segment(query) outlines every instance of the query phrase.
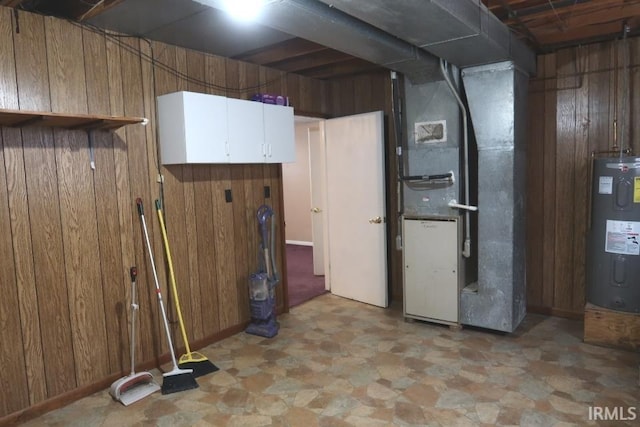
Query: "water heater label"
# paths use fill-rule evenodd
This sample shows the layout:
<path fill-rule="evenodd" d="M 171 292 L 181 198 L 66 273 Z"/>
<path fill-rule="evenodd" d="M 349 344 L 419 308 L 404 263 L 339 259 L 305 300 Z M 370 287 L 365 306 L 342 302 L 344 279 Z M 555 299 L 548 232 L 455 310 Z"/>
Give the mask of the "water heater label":
<path fill-rule="evenodd" d="M 640 203 L 640 176 L 634 178 L 634 203 Z"/>
<path fill-rule="evenodd" d="M 599 194 L 612 194 L 613 192 L 613 177 L 611 176 L 601 176 L 599 179 L 599 191 L 598 189 Z"/>
<path fill-rule="evenodd" d="M 619 221 L 607 220 L 605 250 L 606 252 L 627 255 L 640 255 L 640 222 L 630 221 Z"/>

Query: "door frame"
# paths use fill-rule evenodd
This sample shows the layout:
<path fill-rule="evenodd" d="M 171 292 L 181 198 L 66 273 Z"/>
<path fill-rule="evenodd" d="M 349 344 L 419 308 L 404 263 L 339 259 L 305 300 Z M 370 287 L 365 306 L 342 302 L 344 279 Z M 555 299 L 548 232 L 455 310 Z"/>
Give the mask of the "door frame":
<path fill-rule="evenodd" d="M 325 183 L 325 188 L 323 192 L 323 201 L 324 208 L 321 213 L 323 224 L 322 226 L 324 243 L 323 253 L 324 259 L 324 265 L 325 289 L 331 292 L 331 270 L 329 249 L 331 237 L 329 231 L 328 213 L 329 209 L 327 197 L 328 190 L 326 187 L 327 178 L 326 163 L 326 134 L 325 127 L 326 119 L 301 116 L 295 115 L 296 123 L 308 123 L 307 135 L 307 139 L 309 158 L 310 185 L 313 186 L 313 178 L 311 175 L 311 151 L 309 133 L 310 128 L 317 126 L 321 135 L 319 139 L 323 145 L 324 166 L 322 170 L 321 178 Z M 389 250 L 389 246 L 388 223 L 385 224 L 387 236 L 386 237 L 386 253 L 384 261 L 387 265 L 386 283 L 387 303 L 389 303 L 391 296 L 389 286 L 389 258 L 388 254 Z M 386 173 L 383 169 L 384 179 L 384 190 L 386 193 L 387 187 L 387 182 Z M 383 140 L 383 158 L 386 154 L 384 139 L 384 128 L 382 136 Z M 387 217 L 388 203 L 387 199 L 384 209 L 384 216 Z M 357 116 L 361 114 L 355 114 L 352 116 Z"/>

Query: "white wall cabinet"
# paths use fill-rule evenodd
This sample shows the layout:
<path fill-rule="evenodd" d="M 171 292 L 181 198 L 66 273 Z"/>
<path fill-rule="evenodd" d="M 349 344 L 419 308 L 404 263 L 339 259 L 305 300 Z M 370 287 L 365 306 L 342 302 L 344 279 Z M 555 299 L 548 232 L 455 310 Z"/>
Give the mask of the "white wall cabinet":
<path fill-rule="evenodd" d="M 207 163 L 278 163 L 295 161 L 295 144 L 293 108 L 266 104 L 257 102 L 183 91 L 158 96 L 159 139 L 162 164 Z"/>
<path fill-rule="evenodd" d="M 295 136 L 293 108 L 267 104 L 263 104 L 265 144 L 265 159 L 267 163 L 284 163 L 295 162 Z"/>
<path fill-rule="evenodd" d="M 209 163 L 224 163 L 229 162 L 228 149 L 227 103 L 226 98 L 199 93 L 185 92 L 177 92 L 158 97 L 158 111 L 159 137 L 161 148 L 162 164 Z"/>
<path fill-rule="evenodd" d="M 265 161 L 264 132 L 263 104 L 258 102 L 227 98 L 228 146 L 229 144 L 230 156 L 229 161 L 232 163 L 261 163 Z"/>

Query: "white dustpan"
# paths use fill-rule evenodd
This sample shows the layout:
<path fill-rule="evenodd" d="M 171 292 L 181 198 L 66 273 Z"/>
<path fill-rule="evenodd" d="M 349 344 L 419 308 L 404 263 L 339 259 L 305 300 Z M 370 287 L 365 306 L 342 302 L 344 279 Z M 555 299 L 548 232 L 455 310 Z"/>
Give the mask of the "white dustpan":
<path fill-rule="evenodd" d="M 117 380 L 111 385 L 110 392 L 111 396 L 116 400 L 120 401 L 123 405 L 127 406 L 161 389 L 160 386 L 155 382 L 152 375 L 148 372 L 141 372 L 139 373 L 135 373 Z"/>
<path fill-rule="evenodd" d="M 136 312 L 138 308 L 136 301 L 136 283 L 137 271 L 136 267 L 131 267 L 130 272 L 132 288 L 132 296 L 131 309 L 132 313 L 131 322 L 131 344 L 130 348 L 131 362 L 131 373 L 127 376 L 123 377 L 116 381 L 111 385 L 109 393 L 116 400 L 127 406 L 159 390 L 160 386 L 155 382 L 152 374 L 148 372 L 135 373 L 135 324 Z"/>

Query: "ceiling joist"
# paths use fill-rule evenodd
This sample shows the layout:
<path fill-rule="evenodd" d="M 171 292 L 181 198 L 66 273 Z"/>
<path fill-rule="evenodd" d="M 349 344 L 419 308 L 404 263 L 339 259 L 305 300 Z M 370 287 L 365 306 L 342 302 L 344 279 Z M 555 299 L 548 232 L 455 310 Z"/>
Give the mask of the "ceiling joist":
<path fill-rule="evenodd" d="M 0 0 L 0 6 L 13 7 L 17 7 L 21 5 L 25 0 Z"/>
<path fill-rule="evenodd" d="M 620 37 L 623 33 L 624 25 L 628 25 L 632 34 L 640 33 L 640 0 L 482 0 L 489 10 L 493 13 L 529 44 L 538 52 L 548 52 L 566 46 L 613 39 Z"/>
<path fill-rule="evenodd" d="M 630 35 L 640 35 L 640 0 L 481 0 L 487 8 L 538 53 L 551 52 L 560 48 L 597 41 L 611 40 L 622 37 L 624 26 L 628 25 Z M 376 65 L 307 40 L 294 37 L 284 41 L 234 56 L 236 59 L 310 77 L 325 79 L 356 74 L 382 68 Z M 48 15 L 53 15 L 80 21 L 87 21 L 118 5 L 124 6 L 125 0 L 0 0 L 0 5 Z"/>

